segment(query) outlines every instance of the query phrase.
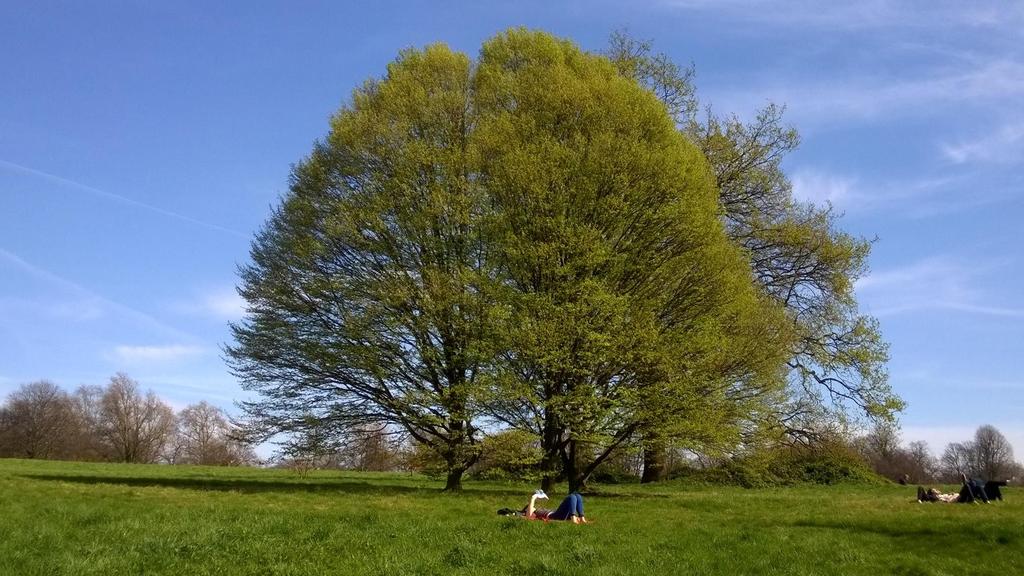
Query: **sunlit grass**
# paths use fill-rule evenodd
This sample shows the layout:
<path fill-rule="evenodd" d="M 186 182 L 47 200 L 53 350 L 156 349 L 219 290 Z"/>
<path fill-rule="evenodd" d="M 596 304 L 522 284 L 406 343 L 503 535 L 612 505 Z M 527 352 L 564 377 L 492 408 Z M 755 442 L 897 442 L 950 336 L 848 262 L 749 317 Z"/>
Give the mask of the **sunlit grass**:
<path fill-rule="evenodd" d="M 440 483 L 416 475 L 315 472 L 304 478 L 282 470 L 115 465 L 0 460 L 0 573 L 13 575 L 160 574 L 745 574 L 1020 574 L 1024 568 L 1024 507 L 1015 488 L 1006 489 L 1008 501 L 990 505 L 914 504 L 913 487 L 885 486 L 800 487 L 758 490 L 687 485 L 602 487 L 586 499 L 587 516 L 594 524 L 546 523 L 496 516 L 497 508 L 521 506 L 533 487 L 524 484 L 468 483 L 462 495 L 441 494 Z"/>

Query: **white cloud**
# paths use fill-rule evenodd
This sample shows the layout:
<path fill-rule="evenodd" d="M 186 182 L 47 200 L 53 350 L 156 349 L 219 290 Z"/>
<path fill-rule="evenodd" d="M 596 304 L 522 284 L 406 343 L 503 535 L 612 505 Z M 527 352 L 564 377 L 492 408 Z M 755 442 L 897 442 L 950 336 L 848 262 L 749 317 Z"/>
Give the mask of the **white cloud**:
<path fill-rule="evenodd" d="M 962 182 L 966 177 L 926 177 L 908 181 L 890 181 L 879 184 L 869 184 L 854 176 L 826 171 L 811 167 L 801 167 L 792 171 L 790 179 L 793 186 L 793 195 L 798 200 L 824 206 L 828 203 L 843 213 L 859 213 L 884 212 L 890 216 L 896 215 L 914 218 L 928 217 L 969 208 L 998 200 L 1002 197 L 996 192 L 985 195 L 974 195 L 966 198 L 961 194 L 956 194 L 956 185 Z"/>
<path fill-rule="evenodd" d="M 851 178 L 819 171 L 806 169 L 794 172 L 791 178 L 794 197 L 798 200 L 821 206 L 828 204 L 841 208 L 847 206 L 855 196 L 854 189 L 855 181 Z"/>
<path fill-rule="evenodd" d="M 238 383 L 232 378 L 228 376 L 212 376 L 208 374 L 195 374 L 185 375 L 169 373 L 145 374 L 145 381 L 162 390 L 172 393 L 177 397 L 189 399 L 197 398 L 217 401 L 224 407 L 230 407 L 241 393 Z"/>
<path fill-rule="evenodd" d="M 973 56 L 940 68 L 911 72 L 905 71 L 898 76 L 881 76 L 869 73 L 857 75 L 846 72 L 842 76 L 816 75 L 812 80 L 789 76 L 783 84 L 778 83 L 778 71 L 773 71 L 771 79 L 759 80 L 744 79 L 745 86 L 721 85 L 710 91 L 709 101 L 714 103 L 716 108 L 729 112 L 741 112 L 758 109 L 769 101 L 787 105 L 788 116 L 800 126 L 823 125 L 882 118 L 897 114 L 918 114 L 937 115 L 940 107 L 966 106 L 990 108 L 996 104 L 1014 106 L 1016 101 L 1024 96 L 1024 62 L 1003 58 L 980 60 Z"/>
<path fill-rule="evenodd" d="M 912 382 L 921 385 L 926 385 L 931 389 L 957 390 L 1018 391 L 1024 391 L 1024 380 L 987 379 L 980 377 L 951 377 L 943 371 L 937 370 L 930 367 L 920 367 L 910 370 L 903 370 L 898 373 L 890 375 L 892 380 L 903 382 Z"/>
<path fill-rule="evenodd" d="M 194 356 L 201 355 L 204 351 L 201 347 L 195 346 L 175 344 L 176 345 L 152 346 L 137 346 L 123 345 L 115 347 L 114 352 L 115 358 L 126 363 L 171 362 Z"/>
<path fill-rule="evenodd" d="M 247 302 L 232 287 L 209 291 L 188 302 L 179 303 L 172 306 L 175 310 L 185 314 L 211 317 L 218 320 L 239 320 L 246 314 Z"/>
<path fill-rule="evenodd" d="M 1024 162 L 1024 121 L 1017 123 L 1008 124 L 991 133 L 976 139 L 955 144 L 946 144 L 942 146 L 942 151 L 945 157 L 955 164 L 961 164 L 973 162 L 1002 163 L 1015 163 Z"/>
<path fill-rule="evenodd" d="M 237 320 L 245 315 L 247 303 L 234 289 L 209 293 L 201 301 L 204 310 L 222 319 Z"/>
<path fill-rule="evenodd" d="M 902 267 L 872 273 L 858 280 L 855 286 L 859 299 L 866 310 L 873 315 L 882 317 L 923 310 L 945 310 L 976 314 L 1015 318 L 1024 318 L 1024 309 L 1007 306 L 991 305 L 984 291 L 978 287 L 981 279 L 993 265 L 989 263 L 968 264 L 946 257 L 932 257 Z"/>

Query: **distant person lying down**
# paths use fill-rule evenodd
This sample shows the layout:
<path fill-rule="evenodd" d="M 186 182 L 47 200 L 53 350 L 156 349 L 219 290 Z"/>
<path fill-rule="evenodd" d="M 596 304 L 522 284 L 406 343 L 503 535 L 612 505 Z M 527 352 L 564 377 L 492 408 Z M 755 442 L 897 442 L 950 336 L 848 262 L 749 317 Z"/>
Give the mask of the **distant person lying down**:
<path fill-rule="evenodd" d="M 927 491 L 924 487 L 918 486 L 917 491 L 917 502 L 945 502 L 950 503 L 959 501 L 959 493 L 944 493 L 940 492 L 934 488 L 928 488 Z"/>
<path fill-rule="evenodd" d="M 980 501 L 987 503 L 991 502 L 984 487 L 979 481 L 968 479 L 966 475 L 962 474 L 963 483 L 959 493 L 943 493 L 933 488 L 926 489 L 920 486 L 917 489 L 917 502 L 927 502 L 968 503 Z"/>
<path fill-rule="evenodd" d="M 571 521 L 576 524 L 587 523 L 584 513 L 583 498 L 579 493 L 574 492 L 568 495 L 555 510 L 536 508 L 536 500 L 549 498 L 542 490 L 537 490 L 531 497 L 526 507 L 518 511 L 505 508 L 498 511 L 498 515 L 511 515 L 522 516 L 529 519 Z"/>

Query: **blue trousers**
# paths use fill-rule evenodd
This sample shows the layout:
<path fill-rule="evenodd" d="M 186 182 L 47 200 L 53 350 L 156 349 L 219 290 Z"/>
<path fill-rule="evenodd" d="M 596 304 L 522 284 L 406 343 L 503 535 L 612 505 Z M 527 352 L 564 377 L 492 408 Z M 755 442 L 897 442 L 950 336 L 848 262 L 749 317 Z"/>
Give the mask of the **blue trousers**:
<path fill-rule="evenodd" d="M 579 493 L 574 492 L 568 495 L 561 503 L 557 509 L 548 516 L 548 519 L 555 520 L 567 520 L 574 515 L 580 517 L 584 517 L 583 498 Z"/>

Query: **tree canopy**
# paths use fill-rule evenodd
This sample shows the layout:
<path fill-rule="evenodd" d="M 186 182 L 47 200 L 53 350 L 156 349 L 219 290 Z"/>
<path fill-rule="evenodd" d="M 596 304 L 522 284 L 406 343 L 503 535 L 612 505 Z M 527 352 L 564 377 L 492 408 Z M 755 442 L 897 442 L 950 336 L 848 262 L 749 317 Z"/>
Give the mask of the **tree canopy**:
<path fill-rule="evenodd" d="M 678 114 L 691 114 L 687 79 L 665 60 L 637 60 L 633 68 L 544 33 L 513 29 L 486 41 L 475 61 L 440 44 L 400 53 L 383 78 L 366 81 L 332 120 L 330 132 L 294 170 L 288 192 L 252 245 L 252 262 L 241 269 L 241 293 L 250 306 L 247 318 L 232 326 L 236 342 L 226 349 L 232 368 L 255 398 L 242 404 L 255 439 L 282 433 L 319 435 L 365 425 L 395 425 L 442 456 L 449 470 L 447 488 L 458 489 L 462 473 L 477 459 L 482 426 L 500 423 L 538 435 L 548 483 L 562 473 L 575 488 L 622 443 L 641 436 L 657 443 L 679 438 L 710 444 L 733 441 L 782 402 L 787 362 L 798 362 L 808 326 L 827 325 L 811 335 L 826 338 L 839 323 L 819 312 L 812 321 L 794 323 L 793 301 L 806 301 L 803 276 L 771 279 L 808 259 L 798 251 L 808 245 L 814 262 L 832 253 L 859 267 L 862 248 L 824 250 L 821 240 L 836 240 L 820 213 L 805 214 L 816 226 L 786 226 L 800 213 L 790 201 L 783 216 L 760 221 L 760 201 L 723 201 L 730 193 L 762 185 L 789 193 L 770 154 L 730 180 L 721 173 L 731 143 L 761 141 L 727 129 L 716 154 L 717 128 L 702 139 L 680 128 Z M 850 290 L 842 262 L 822 272 L 842 305 Z M 756 249 L 758 242 L 795 247 L 778 257 Z"/>
<path fill-rule="evenodd" d="M 871 242 L 839 230 L 831 205 L 817 206 L 795 200 L 791 184 L 780 163 L 799 144 L 798 131 L 784 124 L 782 107 L 771 103 L 746 122 L 734 116 L 719 117 L 708 107 L 702 111 L 693 82 L 693 68 L 681 68 L 666 56 L 653 51 L 651 45 L 620 32 L 613 34 L 607 54 L 624 76 L 635 79 L 657 94 L 674 117 L 680 130 L 701 149 L 711 165 L 726 231 L 733 242 L 747 253 L 756 280 L 763 292 L 785 308 L 795 333 L 787 363 L 790 373 L 790 393 L 770 418 L 792 437 L 812 437 L 822 414 L 828 420 L 860 415 L 876 421 L 890 421 L 905 405 L 889 385 L 885 365 L 889 357 L 887 344 L 882 340 L 876 320 L 858 312 L 853 283 L 866 272 Z"/>

